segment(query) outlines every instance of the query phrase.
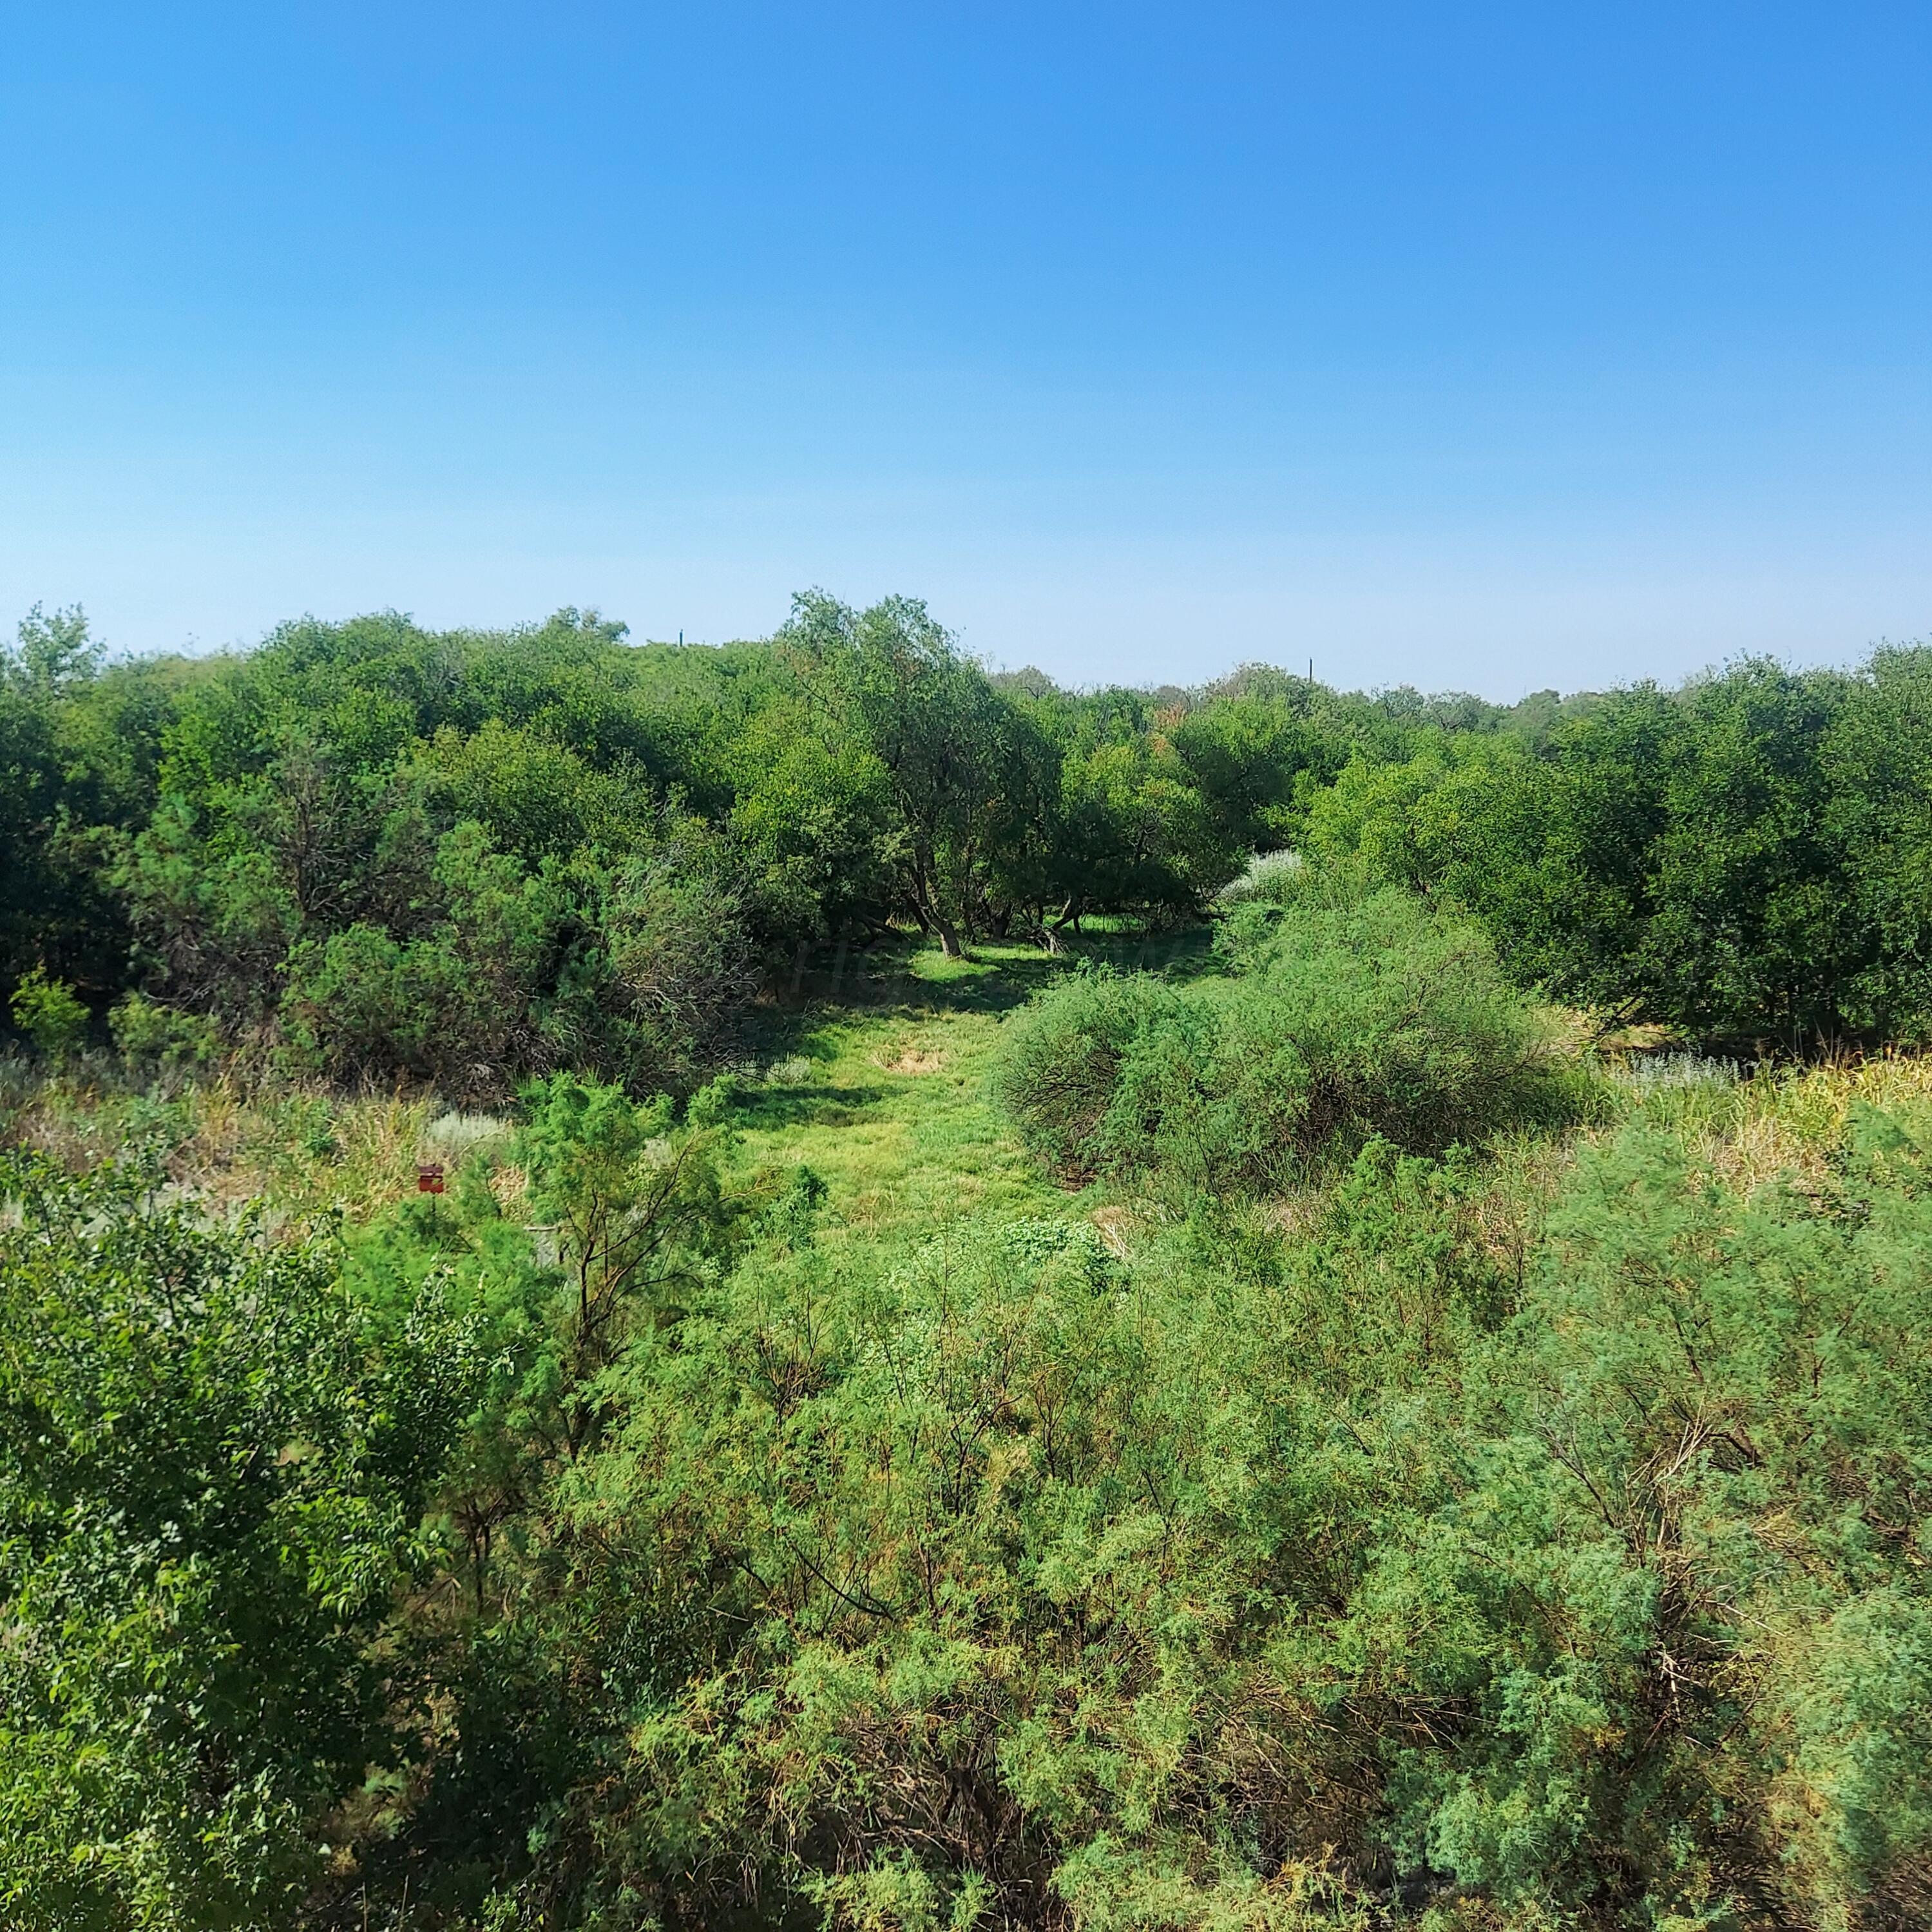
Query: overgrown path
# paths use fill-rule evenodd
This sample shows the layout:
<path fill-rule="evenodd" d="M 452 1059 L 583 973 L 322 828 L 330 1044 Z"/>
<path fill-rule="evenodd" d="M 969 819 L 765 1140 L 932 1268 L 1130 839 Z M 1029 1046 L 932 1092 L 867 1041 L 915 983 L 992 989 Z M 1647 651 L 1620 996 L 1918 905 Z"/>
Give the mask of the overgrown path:
<path fill-rule="evenodd" d="M 1056 970 L 1035 950 L 981 948 L 968 961 L 946 960 L 938 951 L 896 952 L 856 962 L 826 998 L 795 1012 L 774 1015 L 760 1046 L 763 1071 L 746 1085 L 733 1117 L 742 1136 L 735 1162 L 742 1171 L 806 1163 L 827 1184 L 827 1238 L 861 1240 L 943 1227 L 964 1216 L 1064 1211 L 1065 1198 L 1021 1145 L 991 1099 L 990 1076 L 1002 1016 Z"/>
<path fill-rule="evenodd" d="M 991 1097 L 990 1076 L 1004 1017 L 1078 962 L 1024 946 L 977 946 L 962 961 L 904 940 L 830 956 L 791 998 L 763 1009 L 742 1041 L 742 1084 L 730 1117 L 739 1136 L 731 1165 L 740 1178 L 805 1163 L 827 1184 L 824 1236 L 833 1244 L 935 1233 L 968 1216 L 1066 1214 L 1069 1199 L 1021 1144 Z M 458 1158 L 474 1134 L 497 1130 L 508 1115 L 451 1114 L 441 1101 L 418 1094 L 347 1095 L 311 1088 L 254 1094 L 226 1076 L 185 1086 L 166 1101 L 82 1073 L 0 1094 L 0 1118 L 9 1134 L 84 1168 L 138 1140 L 160 1139 L 178 1184 L 202 1198 L 234 1204 L 260 1196 L 296 1219 L 337 1205 L 355 1227 L 414 1194 L 418 1160 Z M 1081 944 L 1086 958 L 1187 976 L 1208 958 L 1208 934 L 1198 929 L 1154 935 L 1100 930 Z"/>
<path fill-rule="evenodd" d="M 798 1011 L 773 1014 L 755 1046 L 763 1071 L 745 1090 L 734 1115 L 742 1136 L 737 1162 L 744 1170 L 805 1162 L 827 1184 L 828 1234 L 856 1240 L 940 1228 L 968 1216 L 1065 1214 L 1068 1198 L 1024 1148 L 991 1098 L 990 1078 L 1002 1017 L 1071 965 L 1028 946 L 980 946 L 966 960 L 947 960 L 936 950 L 884 949 L 835 964 L 806 990 L 824 995 Z M 1089 956 L 1184 974 L 1197 969 L 1207 952 L 1204 932 L 1154 936 L 1096 934 L 1084 950 Z"/>

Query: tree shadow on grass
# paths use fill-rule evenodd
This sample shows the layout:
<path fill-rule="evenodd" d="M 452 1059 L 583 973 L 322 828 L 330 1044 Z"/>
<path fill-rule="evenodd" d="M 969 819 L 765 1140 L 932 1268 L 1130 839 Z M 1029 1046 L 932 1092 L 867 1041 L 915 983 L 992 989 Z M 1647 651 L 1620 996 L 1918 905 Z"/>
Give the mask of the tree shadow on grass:
<path fill-rule="evenodd" d="M 769 1087 L 743 1087 L 733 1096 L 732 1109 L 739 1125 L 758 1130 L 775 1131 L 804 1126 L 838 1126 L 856 1124 L 864 1111 L 887 1097 L 889 1089 L 878 1084 L 848 1086 L 784 1084 Z"/>
<path fill-rule="evenodd" d="M 990 944 L 969 946 L 964 958 L 947 962 L 929 946 L 902 940 L 885 943 L 854 958 L 843 988 L 829 984 L 820 995 L 837 1004 L 914 1008 L 952 1012 L 1003 1012 L 1022 1004 L 1085 962 L 1124 971 L 1148 971 L 1172 979 L 1192 978 L 1213 964 L 1211 928 L 1204 925 L 1172 932 L 1101 931 L 1068 938 L 1065 952 L 1056 956 L 1030 946 Z"/>
<path fill-rule="evenodd" d="M 964 959 L 947 961 L 917 934 L 894 934 L 862 949 L 849 946 L 827 948 L 795 976 L 791 988 L 760 1004 L 741 1028 L 740 1040 L 748 1057 L 766 1064 L 809 1048 L 810 1035 L 830 1022 L 859 1015 L 908 1021 L 962 1014 L 999 1016 L 1019 1007 L 1085 960 L 1124 972 L 1151 971 L 1171 980 L 1190 980 L 1214 968 L 1211 927 L 1204 923 L 1171 932 L 1100 929 L 1068 938 L 1066 952 L 1054 956 L 1030 946 L 1006 944 L 969 945 Z"/>

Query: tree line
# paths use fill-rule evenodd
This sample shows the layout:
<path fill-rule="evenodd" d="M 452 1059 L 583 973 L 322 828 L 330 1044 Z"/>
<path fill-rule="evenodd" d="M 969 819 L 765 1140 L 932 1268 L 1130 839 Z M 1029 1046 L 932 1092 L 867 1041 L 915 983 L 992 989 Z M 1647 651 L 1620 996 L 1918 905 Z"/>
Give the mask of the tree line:
<path fill-rule="evenodd" d="M 571 1066 L 648 1093 L 700 1081 L 736 1012 L 832 943 L 915 926 L 951 952 L 990 938 L 1059 948 L 1094 914 L 1172 925 L 1199 917 L 1256 854 L 1288 848 L 1460 904 L 1486 929 L 1514 980 L 1612 1018 L 1783 1048 L 1923 1038 L 1932 1019 L 1932 652 L 1886 646 L 1854 671 L 1795 671 L 1753 658 L 1688 682 L 1497 706 L 1462 694 L 1347 694 L 1260 665 L 1196 689 L 1066 691 L 1037 671 L 989 674 L 914 599 L 856 610 L 813 592 L 770 640 L 716 648 L 626 644 L 622 626 L 574 610 L 513 632 L 430 632 L 398 615 L 286 623 L 246 652 L 108 662 L 78 611 L 29 614 L 0 676 L 0 992 L 22 1028 L 57 1042 L 101 1030 L 198 1051 L 212 1020 L 225 1043 L 335 1078 L 422 1078 L 460 1097 Z"/>

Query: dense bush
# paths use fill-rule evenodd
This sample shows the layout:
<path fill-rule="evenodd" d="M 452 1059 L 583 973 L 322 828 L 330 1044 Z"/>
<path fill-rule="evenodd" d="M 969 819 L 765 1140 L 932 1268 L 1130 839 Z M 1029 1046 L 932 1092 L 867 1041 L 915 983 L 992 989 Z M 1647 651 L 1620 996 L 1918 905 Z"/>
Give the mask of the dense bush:
<path fill-rule="evenodd" d="M 1807 1186 L 1742 1184 L 1694 1138 L 1640 1122 L 1586 1151 L 1544 1216 L 1492 1166 L 1369 1144 L 1284 1237 L 1264 1222 L 1196 1214 L 1120 1258 L 1084 1222 L 982 1217 L 884 1251 L 827 1246 L 811 1174 L 726 1180 L 727 1088 L 687 1119 L 562 1076 L 534 1091 L 519 1136 L 478 1140 L 452 1195 L 358 1235 L 347 1288 L 328 1241 L 280 1248 L 155 1208 L 140 1178 L 12 1168 L 0 1361 L 0 1580 L 10 1638 L 0 1652 L 0 1902 L 21 1927 L 752 1925 L 1244 1928 L 1775 1926 L 1906 1932 L 1932 1897 L 1932 1604 L 1924 1583 L 1932 1180 L 1917 1115 L 1856 1113 Z"/>
<path fill-rule="evenodd" d="M 1111 1149 L 1107 1124 L 1119 1093 L 1126 1061 L 1148 1036 L 1166 1028 L 1200 1027 L 1204 1017 L 1186 997 L 1153 976 L 1096 970 L 1074 974 L 1038 998 L 1009 1023 L 994 1078 L 996 1090 L 1030 1145 L 1070 1175 L 1084 1178 L 1097 1171 Z"/>
<path fill-rule="evenodd" d="M 1406 890 L 1282 870 L 1238 905 L 1224 937 L 1235 973 L 1210 989 L 1184 992 L 1142 976 L 1084 977 L 1050 992 L 1013 1024 L 998 1077 L 999 1093 L 1031 1145 L 1070 1173 L 1157 1174 L 1187 1186 L 1260 1190 L 1282 1184 L 1318 1156 L 1348 1154 L 1372 1136 L 1410 1150 L 1430 1150 L 1564 1114 L 1582 1097 L 1580 1078 L 1558 1064 L 1548 1019 L 1504 982 L 1490 942 L 1470 922 L 1430 908 Z"/>
<path fill-rule="evenodd" d="M 48 975 L 44 968 L 35 967 L 21 976 L 10 1001 L 13 1018 L 21 1034 L 41 1053 L 58 1059 L 76 1050 L 85 1039 L 89 1021 L 88 1010 L 72 986 Z"/>
<path fill-rule="evenodd" d="M 215 1025 L 209 1018 L 170 1008 L 134 992 L 118 1002 L 109 1015 L 109 1025 L 114 1046 L 131 1068 L 146 1072 L 182 1072 L 206 1064 L 214 1057 L 220 1039 Z"/>
<path fill-rule="evenodd" d="M 1396 761 L 1358 757 L 1310 804 L 1305 842 L 1316 856 L 1354 856 L 1388 878 L 1455 899 L 1485 924 L 1518 980 L 1611 1015 L 1666 1023 L 1698 1038 L 1762 1042 L 1785 1050 L 1932 1036 L 1920 924 L 1932 713 L 1927 698 L 1932 653 L 1918 647 L 1880 650 L 1862 674 L 1795 673 L 1754 659 L 1669 693 L 1648 685 L 1612 693 L 1532 743 L 1502 736 L 1442 741 Z"/>
<path fill-rule="evenodd" d="M 857 613 L 813 596 L 768 644 L 674 652 L 573 611 L 524 632 L 428 634 L 400 616 L 287 626 L 244 656 L 110 668 L 75 614 L 31 617 L 0 670 L 0 994 L 38 1053 L 4 1056 L 4 1136 L 97 1160 L 110 1121 L 146 1154 L 81 1174 L 16 1149 L 0 1174 L 0 1923 L 28 1932 L 640 1932 L 740 1925 L 901 1932 L 1015 1924 L 1068 1932 L 1909 1932 L 1930 1918 L 1932 1124 L 1910 1059 L 1798 1077 L 1681 1054 L 1630 1079 L 1580 1072 L 1527 988 L 1695 1034 L 1810 1043 L 1926 1034 L 1931 656 L 1888 650 L 1858 673 L 1796 676 L 1765 664 L 1578 703 L 1346 697 L 1256 666 L 1203 692 L 1065 693 L 1036 672 L 989 676 L 908 600 Z M 1099 950 L 1090 920 L 1172 928 L 1213 907 L 1216 952 L 1188 980 L 1075 969 L 1006 1021 L 984 963 L 948 964 L 902 1009 L 832 1026 L 861 1084 L 716 1074 L 761 988 L 800 988 L 814 947 L 916 924 L 950 952 L 994 936 Z M 1065 1203 L 982 1113 L 969 1054 L 998 1036 L 998 1092 L 1036 1154 L 1108 1198 Z M 313 1083 L 269 1100 L 200 1072 L 226 1044 Z M 374 1078 L 492 1102 L 488 1116 L 343 1096 Z M 233 1212 L 235 1166 L 273 1175 L 277 1208 Z M 82 1048 L 102 1013 L 139 1091 Z M 434 1153 L 448 1191 L 418 1194 L 410 1162 Z"/>
<path fill-rule="evenodd" d="M 259 1228 L 212 1228 L 184 1206 L 157 1204 L 158 1175 L 133 1162 L 80 1178 L 17 1155 L 0 1166 L 0 1920 L 73 1932 L 135 1925 L 191 1932 L 286 1922 L 327 1868 L 320 1815 L 370 1778 L 396 1775 L 408 1748 L 393 1724 L 400 1687 L 380 1640 L 400 1592 L 428 1572 L 437 1552 L 424 1512 L 478 1366 L 470 1334 L 430 1288 L 391 1322 L 344 1295 L 328 1235 L 294 1246 L 263 1241 Z"/>

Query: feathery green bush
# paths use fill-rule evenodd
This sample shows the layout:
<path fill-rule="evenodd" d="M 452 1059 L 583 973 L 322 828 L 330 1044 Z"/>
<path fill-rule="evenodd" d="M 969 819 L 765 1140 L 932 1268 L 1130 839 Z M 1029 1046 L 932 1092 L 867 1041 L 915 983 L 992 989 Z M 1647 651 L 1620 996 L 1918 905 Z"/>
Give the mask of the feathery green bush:
<path fill-rule="evenodd" d="M 1346 1155 L 1375 1136 L 1409 1150 L 1429 1150 L 1573 1113 L 1586 1099 L 1585 1082 L 1555 1051 L 1550 1019 L 1507 982 L 1481 930 L 1399 888 L 1343 885 L 1284 872 L 1271 896 L 1255 895 L 1240 905 L 1226 934 L 1232 976 L 1212 988 L 1184 992 L 1143 976 L 1090 976 L 1051 990 L 1013 1022 L 997 1080 L 999 1095 L 1031 1145 L 1067 1173 L 1150 1176 L 1222 1193 L 1276 1187 L 1324 1155 Z"/>

